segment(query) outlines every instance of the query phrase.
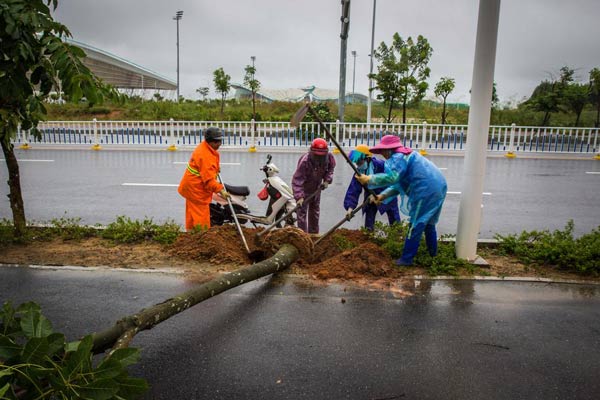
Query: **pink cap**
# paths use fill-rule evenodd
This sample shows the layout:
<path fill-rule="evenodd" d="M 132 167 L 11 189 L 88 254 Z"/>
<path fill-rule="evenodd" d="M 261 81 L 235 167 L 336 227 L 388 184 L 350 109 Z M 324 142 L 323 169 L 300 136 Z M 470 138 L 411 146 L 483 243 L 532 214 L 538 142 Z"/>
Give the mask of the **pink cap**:
<path fill-rule="evenodd" d="M 374 153 L 380 154 L 382 150 L 388 150 L 386 149 L 395 150 L 397 152 L 405 154 L 410 154 L 412 151 L 412 149 L 403 146 L 399 137 L 394 135 L 386 135 L 382 137 L 382 138 L 379 144 L 375 146 L 370 148 L 370 151 Z"/>

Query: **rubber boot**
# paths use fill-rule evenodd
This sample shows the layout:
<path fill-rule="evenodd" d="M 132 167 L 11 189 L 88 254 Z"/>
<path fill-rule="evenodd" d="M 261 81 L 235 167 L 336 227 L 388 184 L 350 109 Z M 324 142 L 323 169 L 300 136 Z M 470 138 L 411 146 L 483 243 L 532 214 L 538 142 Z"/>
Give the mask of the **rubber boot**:
<path fill-rule="evenodd" d="M 436 230 L 435 225 L 428 224 L 425 228 L 425 238 L 427 246 L 428 251 L 430 255 L 430 256 L 435 257 L 437 254 L 438 243 L 437 242 L 437 234 Z"/>
<path fill-rule="evenodd" d="M 409 266 L 413 264 L 413 260 L 417 253 L 420 241 L 420 235 L 415 235 L 414 237 L 406 239 L 404 244 L 403 253 L 401 257 L 395 261 L 395 264 L 399 266 Z"/>

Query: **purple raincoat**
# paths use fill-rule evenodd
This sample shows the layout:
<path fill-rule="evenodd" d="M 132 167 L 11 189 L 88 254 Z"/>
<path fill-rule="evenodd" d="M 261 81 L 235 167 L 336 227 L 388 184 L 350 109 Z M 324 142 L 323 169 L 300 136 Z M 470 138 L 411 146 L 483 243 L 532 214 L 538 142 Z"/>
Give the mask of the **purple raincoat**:
<path fill-rule="evenodd" d="M 319 233 L 320 199 L 321 183 L 326 181 L 329 185 L 332 182 L 334 169 L 336 164 L 334 156 L 330 153 L 325 156 L 316 156 L 310 152 L 301 156 L 292 180 L 292 187 L 295 199 L 305 198 L 318 191 L 318 194 L 309 201 L 304 203 L 297 211 L 298 223 L 299 228 L 308 233 Z"/>

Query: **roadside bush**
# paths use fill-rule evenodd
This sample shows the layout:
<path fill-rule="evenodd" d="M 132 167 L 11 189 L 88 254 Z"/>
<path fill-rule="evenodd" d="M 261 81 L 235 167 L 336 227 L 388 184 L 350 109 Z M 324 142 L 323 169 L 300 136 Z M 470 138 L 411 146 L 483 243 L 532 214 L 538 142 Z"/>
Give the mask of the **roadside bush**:
<path fill-rule="evenodd" d="M 80 240 L 84 238 L 95 236 L 97 235 L 97 230 L 91 227 L 81 225 L 81 218 L 78 217 L 74 218 L 62 217 L 57 219 L 52 219 L 50 222 L 51 227 L 45 229 L 50 231 L 50 236 L 58 236 L 65 240 Z"/>
<path fill-rule="evenodd" d="M 169 221 L 162 225 L 158 225 L 153 222 L 152 218 L 147 218 L 142 221 L 136 220 L 132 220 L 128 217 L 122 216 L 118 216 L 115 222 L 110 223 L 105 230 L 101 234 L 103 238 L 111 240 L 117 243 L 138 243 L 147 240 L 152 240 L 162 244 L 169 244 L 174 242 L 180 231 L 179 226 L 172 221 Z"/>
<path fill-rule="evenodd" d="M 424 239 L 422 238 L 417 255 L 414 261 L 414 265 L 426 268 L 428 273 L 432 275 L 458 275 L 458 268 L 465 268 L 469 269 L 469 265 L 466 260 L 456 258 L 455 253 L 454 242 L 438 241 L 438 255 L 432 258 L 428 253 Z M 366 231 L 375 243 L 381 246 L 392 258 L 396 259 L 401 257 L 404 245 L 404 241 L 408 232 L 409 227 L 408 223 L 404 221 L 390 225 L 384 224 L 377 221 L 373 232 Z"/>
<path fill-rule="evenodd" d="M 8 244 L 14 242 L 14 229 L 13 222 L 7 219 L 3 218 L 4 219 L 0 219 L 0 245 L 4 244 Z"/>
<path fill-rule="evenodd" d="M 119 349 L 111 353 L 99 362 L 94 364 L 92 349 L 93 345 L 92 335 L 87 335 L 80 341 L 66 342 L 64 334 L 53 331 L 51 322 L 43 316 L 39 305 L 33 302 L 24 303 L 15 309 L 8 301 L 0 311 L 0 399 L 132 399 L 139 398 L 149 387 L 144 379 L 129 377 L 127 370 L 128 366 L 136 363 L 139 358 L 139 350 L 132 348 Z"/>
<path fill-rule="evenodd" d="M 504 255 L 513 255 L 526 264 L 548 265 L 558 269 L 576 272 L 596 276 L 600 274 L 600 226 L 590 233 L 575 239 L 573 235 L 574 224 L 572 220 L 567 223 L 564 229 L 551 232 L 547 230 L 539 231 L 523 231 L 520 235 L 495 236 L 499 243 L 499 251 Z"/>

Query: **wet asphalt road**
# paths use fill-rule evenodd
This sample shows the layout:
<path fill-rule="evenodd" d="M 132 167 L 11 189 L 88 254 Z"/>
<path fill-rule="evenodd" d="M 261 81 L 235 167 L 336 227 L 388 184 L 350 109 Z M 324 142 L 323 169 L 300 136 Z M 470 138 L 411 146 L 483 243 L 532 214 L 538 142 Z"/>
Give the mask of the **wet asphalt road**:
<path fill-rule="evenodd" d="M 124 215 L 134 219 L 153 218 L 156 223 L 171 219 L 182 224 L 184 219 L 184 201 L 178 194 L 176 189 L 192 149 L 174 152 L 141 150 L 104 150 L 100 151 L 43 149 L 27 150 L 15 150 L 20 163 L 21 178 L 26 214 L 29 220 L 43 222 L 62 217 L 80 218 L 86 224 L 106 224 L 114 221 L 116 216 Z M 576 235 L 587 233 L 600 225 L 600 163 L 589 156 L 564 159 L 533 159 L 520 155 L 515 160 L 502 157 L 487 157 L 480 238 L 493 238 L 495 234 L 519 233 L 524 230 L 551 229 L 562 229 L 570 219 L 574 219 Z M 223 179 L 230 184 L 249 186 L 252 191 L 247 203 L 254 214 L 263 214 L 267 204 L 257 199 L 256 194 L 262 188 L 260 167 L 265 161 L 266 153 L 224 150 L 221 157 Z M 438 227 L 441 234 L 456 234 L 462 179 L 463 156 L 432 155 L 430 159 L 440 168 L 447 179 L 449 191 Z M 321 233 L 344 217 L 343 198 L 352 174 L 341 155 L 337 155 L 338 166 L 335 171 L 334 182 L 324 193 L 322 199 Z M 280 169 L 282 178 L 290 184 L 300 153 L 273 152 L 273 161 Z M 0 218 L 12 218 L 7 196 L 9 187 L 4 183 L 0 188 Z M 362 226 L 362 218 L 357 218 L 343 226 L 354 229 Z M 173 186 L 124 186 L 123 183 L 165 184 Z M 0 171 L 0 181 L 5 182 L 8 174 L 3 162 Z"/>
<path fill-rule="evenodd" d="M 131 345 L 142 349 L 142 359 L 132 372 L 147 379 L 152 387 L 146 399 L 568 399 L 597 399 L 600 391 L 600 286 L 512 282 L 432 281 L 410 281 L 396 289 L 405 296 L 336 286 L 318 287 L 290 276 L 262 278 L 210 299 L 137 336 Z M 59 271 L 0 267 L 0 301 L 12 300 L 16 304 L 28 300 L 38 301 L 57 330 L 65 332 L 71 341 L 88 332 L 106 328 L 120 317 L 156 303 L 189 288 L 190 284 L 174 276 L 112 271 Z"/>

